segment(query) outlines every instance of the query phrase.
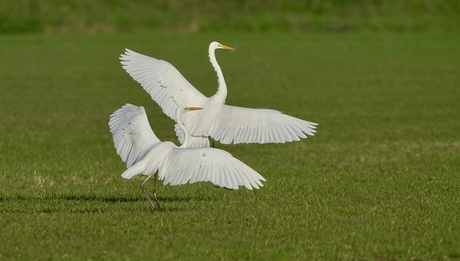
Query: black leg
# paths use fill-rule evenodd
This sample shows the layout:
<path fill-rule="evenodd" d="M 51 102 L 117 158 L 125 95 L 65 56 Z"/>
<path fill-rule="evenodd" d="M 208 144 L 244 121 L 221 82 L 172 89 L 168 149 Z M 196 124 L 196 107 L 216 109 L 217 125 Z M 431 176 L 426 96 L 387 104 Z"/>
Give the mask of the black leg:
<path fill-rule="evenodd" d="M 155 174 L 154 184 L 153 195 L 153 196 L 159 210 L 161 208 L 159 202 L 157 198 L 156 189 L 158 178 L 158 174 Z"/>
<path fill-rule="evenodd" d="M 145 183 L 153 176 L 148 176 L 142 183 L 140 187 L 141 187 L 141 188 L 145 194 L 149 201 L 152 206 L 153 210 L 157 209 L 155 207 L 155 206 L 151 200 L 147 192 L 144 187 Z M 155 197 L 156 200 L 156 195 L 154 195 Z"/>

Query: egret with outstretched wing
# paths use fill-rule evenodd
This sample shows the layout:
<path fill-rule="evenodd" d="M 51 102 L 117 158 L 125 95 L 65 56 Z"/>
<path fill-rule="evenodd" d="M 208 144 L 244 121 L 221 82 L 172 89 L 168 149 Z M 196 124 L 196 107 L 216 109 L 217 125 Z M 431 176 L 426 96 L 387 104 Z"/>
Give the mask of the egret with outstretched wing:
<path fill-rule="evenodd" d="M 183 120 L 189 131 L 196 138 L 193 147 L 204 147 L 209 146 L 208 136 L 224 144 L 251 143 L 281 143 L 295 141 L 305 138 L 309 135 L 313 136 L 317 124 L 284 114 L 279 111 L 268 109 L 253 109 L 226 105 L 227 88 L 223 74 L 215 56 L 215 49 L 235 50 L 233 48 L 213 41 L 208 48 L 210 61 L 217 74 L 218 80 L 218 92 L 211 97 L 206 97 L 184 78 L 178 70 L 168 62 L 143 55 L 127 49 L 120 57 L 121 63 L 123 67 L 131 77 L 135 80 L 151 95 L 152 99 L 160 105 L 164 113 L 177 122 L 175 112 L 178 107 L 184 107 L 190 104 L 204 108 L 201 111 L 185 115 Z M 181 143 L 184 139 L 182 131 L 176 131 Z"/>
<path fill-rule="evenodd" d="M 195 113 L 202 108 L 194 107 L 177 107 L 175 115 L 178 124 L 184 135 L 184 140 L 180 148 L 171 142 L 161 142 L 154 133 L 150 127 L 144 107 L 127 104 L 110 115 L 109 125 L 115 147 L 118 153 L 128 169 L 122 174 L 123 178 L 129 179 L 136 175 L 144 175 L 149 176 L 142 182 L 141 187 L 154 209 L 155 207 L 144 187 L 147 180 L 155 175 L 155 188 L 157 179 L 163 180 L 164 184 L 177 185 L 204 181 L 208 181 L 218 186 L 230 189 L 238 189 L 240 185 L 250 189 L 263 186 L 262 181 L 266 181 L 260 174 L 242 162 L 235 158 L 229 153 L 219 149 L 211 148 L 190 148 L 189 140 L 190 136 L 188 131 L 181 120 L 183 114 Z M 154 198 L 159 208 L 155 189 Z"/>

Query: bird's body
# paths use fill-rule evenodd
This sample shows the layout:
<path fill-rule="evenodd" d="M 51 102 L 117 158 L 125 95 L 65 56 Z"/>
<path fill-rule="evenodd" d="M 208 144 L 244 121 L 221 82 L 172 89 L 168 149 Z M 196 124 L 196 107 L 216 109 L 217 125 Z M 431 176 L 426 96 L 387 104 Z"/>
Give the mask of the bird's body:
<path fill-rule="evenodd" d="M 167 62 L 140 54 L 127 49 L 120 57 L 123 67 L 131 77 L 141 84 L 141 85 L 162 108 L 164 113 L 177 122 L 174 111 L 179 107 L 184 107 L 190 104 L 204 108 L 202 110 L 192 114 L 184 115 L 183 120 L 191 135 L 195 137 L 192 147 L 198 147 L 209 146 L 208 136 L 224 144 L 236 143 L 281 143 L 295 141 L 305 138 L 309 135 L 314 135 L 317 124 L 287 115 L 275 110 L 265 109 L 253 109 L 226 105 L 225 100 L 227 96 L 227 88 L 222 71 L 215 57 L 215 49 L 234 49 L 216 42 L 212 42 L 208 48 L 210 61 L 217 74 L 219 87 L 216 94 L 211 97 L 207 97 L 202 94 L 186 80 L 174 66 Z M 182 143 L 184 137 L 182 132 L 176 128 L 179 139 Z"/>
<path fill-rule="evenodd" d="M 151 129 L 144 108 L 130 104 L 126 104 L 110 116 L 109 125 L 117 152 L 128 168 L 122 175 L 123 178 L 129 179 L 136 175 L 152 176 L 157 174 L 158 179 L 163 180 L 164 184 L 177 185 L 204 181 L 208 181 L 218 186 L 236 190 L 241 185 L 248 189 L 259 188 L 265 180 L 261 175 L 245 164 L 234 157 L 229 153 L 219 149 L 211 148 L 190 148 L 189 133 L 180 120 L 182 115 L 186 110 L 182 107 L 176 108 L 176 115 L 178 119 L 178 124 L 184 134 L 184 143 L 179 147 L 168 141 L 164 142 L 160 141 Z"/>

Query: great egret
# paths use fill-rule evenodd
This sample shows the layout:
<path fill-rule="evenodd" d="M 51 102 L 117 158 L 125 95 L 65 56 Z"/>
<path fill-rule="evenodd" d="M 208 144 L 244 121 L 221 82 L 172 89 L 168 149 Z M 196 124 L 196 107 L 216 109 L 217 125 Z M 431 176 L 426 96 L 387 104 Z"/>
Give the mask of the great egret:
<path fill-rule="evenodd" d="M 263 186 L 262 181 L 266 181 L 260 174 L 242 162 L 235 158 L 229 153 L 219 149 L 211 148 L 189 148 L 189 134 L 181 120 L 181 114 L 202 109 L 195 107 L 177 107 L 175 116 L 178 124 L 184 134 L 184 142 L 179 148 L 172 142 L 161 142 L 154 133 L 150 127 L 144 107 L 127 104 L 110 115 L 109 125 L 117 152 L 128 168 L 121 176 L 127 179 L 139 174 L 149 176 L 142 182 L 141 187 L 154 209 L 155 207 L 144 187 L 148 179 L 155 175 L 155 188 L 157 179 L 163 180 L 165 185 L 179 185 L 204 181 L 208 181 L 218 186 L 230 189 L 238 189 L 239 185 L 251 190 Z M 155 189 L 154 198 L 159 208 Z"/>
<path fill-rule="evenodd" d="M 184 122 L 192 136 L 200 137 L 210 137 L 224 144 L 236 143 L 281 143 L 299 140 L 315 133 L 316 123 L 310 122 L 284 114 L 279 111 L 267 109 L 255 109 L 224 105 L 227 94 L 227 88 L 223 74 L 215 56 L 215 49 L 235 50 L 233 48 L 214 41 L 209 46 L 209 59 L 217 74 L 218 80 L 218 90 L 216 94 L 208 98 L 202 94 L 186 80 L 176 68 L 168 62 L 143 55 L 127 49 L 120 57 L 122 66 L 132 78 L 140 84 L 162 108 L 164 113 L 177 122 L 179 122 L 175 115 L 175 110 L 179 107 L 193 104 L 203 108 L 203 110 L 192 114 L 185 115 Z M 200 147 L 209 146 L 208 138 L 202 138 Z M 183 142 L 183 136 L 179 130 L 178 135 L 180 141 Z M 199 137 L 194 141 L 200 141 Z"/>

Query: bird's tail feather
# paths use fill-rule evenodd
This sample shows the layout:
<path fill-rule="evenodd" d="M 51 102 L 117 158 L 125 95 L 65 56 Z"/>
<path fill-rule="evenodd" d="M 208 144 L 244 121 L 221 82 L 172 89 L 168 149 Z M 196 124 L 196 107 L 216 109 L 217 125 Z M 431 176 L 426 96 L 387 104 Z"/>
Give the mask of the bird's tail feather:
<path fill-rule="evenodd" d="M 142 165 L 144 164 L 135 164 L 129 168 L 124 172 L 123 172 L 121 176 L 126 179 L 130 179 L 134 176 L 140 174 L 145 170 L 145 167 Z"/>

